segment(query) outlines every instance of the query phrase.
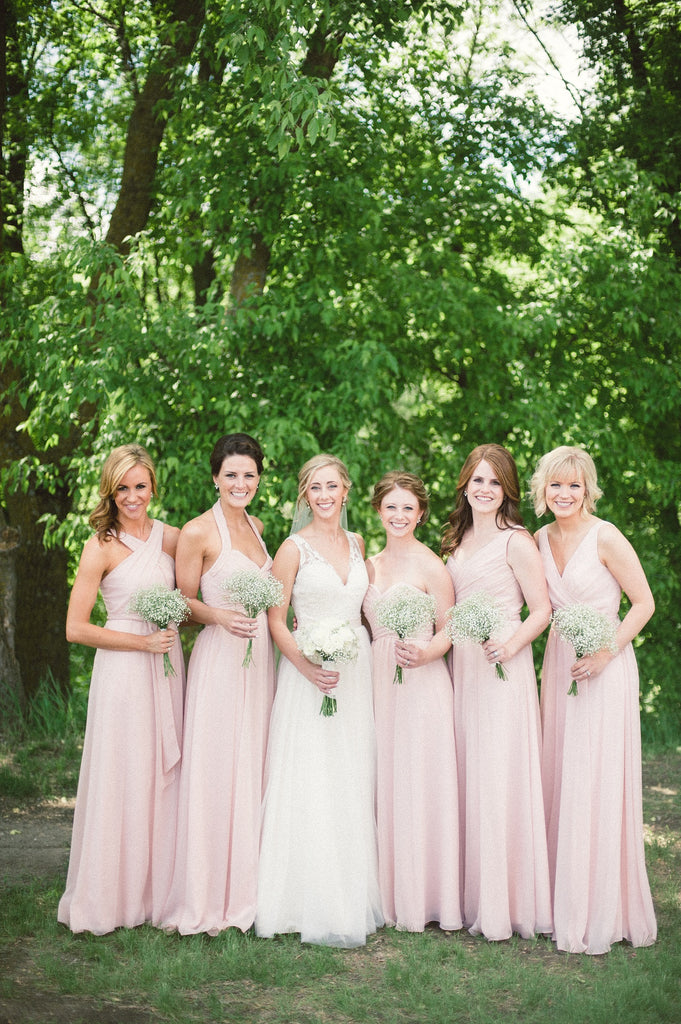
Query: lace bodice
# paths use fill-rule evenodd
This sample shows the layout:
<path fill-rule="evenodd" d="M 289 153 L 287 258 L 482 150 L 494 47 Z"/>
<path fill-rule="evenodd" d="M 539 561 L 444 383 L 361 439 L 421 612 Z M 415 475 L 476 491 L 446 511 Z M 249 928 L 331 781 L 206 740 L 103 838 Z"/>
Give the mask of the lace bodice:
<path fill-rule="evenodd" d="M 345 585 L 331 564 L 299 534 L 293 534 L 291 539 L 297 544 L 300 554 L 300 564 L 292 592 L 292 604 L 299 628 L 323 618 L 337 618 L 354 626 L 361 625 L 361 607 L 368 585 L 368 576 L 359 546 L 354 535 L 346 531 L 350 550 L 350 561 L 348 577 Z"/>

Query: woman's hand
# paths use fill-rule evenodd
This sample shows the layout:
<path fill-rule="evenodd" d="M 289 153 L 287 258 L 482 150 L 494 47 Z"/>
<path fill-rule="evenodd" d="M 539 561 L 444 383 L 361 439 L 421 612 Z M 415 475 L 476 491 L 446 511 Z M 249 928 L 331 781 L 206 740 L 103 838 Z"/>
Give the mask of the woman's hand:
<path fill-rule="evenodd" d="M 171 626 L 166 629 L 160 629 L 153 632 L 142 637 L 144 649 L 147 653 L 158 654 L 168 653 L 173 646 L 178 636 L 177 630 Z"/>
<path fill-rule="evenodd" d="M 339 672 L 326 669 L 322 666 L 311 663 L 306 659 L 306 670 L 302 671 L 307 679 L 317 687 L 320 692 L 326 695 L 332 694 L 338 683 L 340 677 Z"/>
<path fill-rule="evenodd" d="M 571 672 L 572 678 L 578 682 L 586 682 L 590 679 L 598 675 L 610 662 L 617 655 L 607 649 L 603 649 L 592 655 L 587 655 L 582 658 L 577 660 L 571 667 Z"/>
<path fill-rule="evenodd" d="M 395 650 L 396 662 L 400 667 L 413 669 L 421 667 L 428 663 L 432 660 L 432 655 L 429 650 L 429 645 L 423 645 L 409 639 L 401 640 L 398 638 L 395 642 Z"/>
<path fill-rule="evenodd" d="M 255 638 L 258 634 L 258 624 L 257 619 L 250 618 L 243 613 L 232 609 L 215 609 L 215 615 L 216 623 L 218 624 L 235 637 L 249 639 Z"/>
<path fill-rule="evenodd" d="M 481 645 L 489 664 L 502 663 L 509 659 L 513 656 L 510 651 L 508 646 L 501 642 L 490 639 L 486 641 Z"/>

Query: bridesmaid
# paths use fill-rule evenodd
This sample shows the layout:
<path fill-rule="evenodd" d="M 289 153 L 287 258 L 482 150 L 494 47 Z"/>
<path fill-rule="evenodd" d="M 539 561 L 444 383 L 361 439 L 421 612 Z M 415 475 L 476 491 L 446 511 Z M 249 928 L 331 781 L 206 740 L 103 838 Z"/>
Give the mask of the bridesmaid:
<path fill-rule="evenodd" d="M 654 600 L 636 552 L 617 528 L 593 515 L 600 493 L 593 459 L 582 448 L 561 446 L 542 456 L 532 480 L 532 494 L 538 516 L 550 511 L 555 519 L 536 535 L 554 609 L 577 603 L 589 604 L 617 624 L 617 654 L 606 649 L 576 660 L 573 647 L 552 630 L 547 641 L 542 676 L 543 774 L 551 879 L 554 896 L 554 938 L 560 950 L 598 954 L 608 952 L 612 943 L 627 940 L 634 946 L 650 945 L 656 940 L 656 923 L 645 864 L 643 832 L 638 670 L 631 642 L 654 613 Z M 629 597 L 630 609 L 620 622 L 618 617 L 622 591 Z M 578 695 L 568 695 L 571 679 L 578 680 Z"/>
<path fill-rule="evenodd" d="M 456 503 L 442 542 L 458 603 L 481 590 L 489 593 L 503 610 L 506 623 L 498 635 L 484 643 L 452 647 L 456 742 L 459 771 L 460 822 L 462 841 L 462 905 L 464 922 L 469 931 L 495 941 L 509 938 L 514 931 L 525 938 L 552 930 L 549 878 L 540 771 L 540 728 L 538 699 L 531 644 L 549 622 L 551 610 L 539 554 L 532 538 L 523 527 L 519 510 L 520 490 L 516 466 L 509 452 L 498 444 L 482 444 L 467 457 L 458 479 Z M 507 679 L 498 678 L 494 663 L 503 663 Z M 527 618 L 520 620 L 523 603 L 529 608 Z"/>
<path fill-rule="evenodd" d="M 59 904 L 58 919 L 75 932 L 107 933 L 120 926 L 129 927 L 158 921 L 172 873 L 178 786 L 177 771 L 180 754 L 184 667 L 177 630 L 159 630 L 128 610 L 135 591 L 156 584 L 175 587 L 174 558 L 180 530 L 149 518 L 148 505 L 157 492 L 154 464 L 145 449 L 134 443 L 114 449 L 105 462 L 100 481 L 100 500 L 88 520 L 96 533 L 85 544 L 69 602 L 66 626 L 67 640 L 97 648 L 93 668 L 66 889 Z M 108 615 L 104 628 L 89 621 L 100 589 Z M 177 675 L 165 677 L 161 654 L 169 655 Z"/>
<path fill-rule="evenodd" d="M 214 935 L 232 925 L 246 931 L 253 923 L 255 912 L 263 770 L 274 683 L 273 652 L 265 612 L 253 619 L 228 602 L 222 586 L 234 571 L 247 569 L 267 574 L 272 564 L 261 536 L 263 524 L 245 511 L 257 492 L 264 457 L 258 442 L 244 432 L 224 436 L 216 443 L 209 462 L 218 499 L 211 509 L 184 525 L 180 535 L 177 557 L 177 581 L 190 603 L 192 618 L 206 625 L 196 640 L 189 663 L 176 855 L 172 888 L 163 917 L 163 925 L 185 934 L 204 932 Z M 249 667 L 242 666 L 249 638 L 253 638 L 253 660 Z"/>
<path fill-rule="evenodd" d="M 400 585 L 433 596 L 436 607 L 436 628 L 440 630 L 454 597 L 451 580 L 441 560 L 414 536 L 416 527 L 428 520 L 429 500 L 423 481 L 409 472 L 389 472 L 375 486 L 372 501 L 387 535 L 384 549 L 366 561 L 370 583 L 363 609 L 372 631 L 373 688 L 377 739 L 377 810 L 379 877 L 385 922 L 402 930 L 420 932 L 433 920 L 448 931 L 462 928 L 459 894 L 459 839 L 457 778 L 452 687 L 444 656 L 451 644 L 442 631 L 435 636 L 430 623 L 417 638 L 402 641 L 376 622 L 376 603 Z M 403 684 L 393 683 L 396 662 L 403 666 Z"/>

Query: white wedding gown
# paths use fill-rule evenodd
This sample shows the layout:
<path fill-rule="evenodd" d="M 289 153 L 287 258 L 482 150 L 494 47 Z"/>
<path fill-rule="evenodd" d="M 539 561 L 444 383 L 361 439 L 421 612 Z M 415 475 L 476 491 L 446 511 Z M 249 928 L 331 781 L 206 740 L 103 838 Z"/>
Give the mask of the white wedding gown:
<path fill-rule="evenodd" d="M 269 937 L 279 933 L 300 932 L 301 941 L 348 948 L 364 944 L 367 935 L 383 924 L 377 869 L 377 843 L 374 805 L 376 761 L 369 638 L 359 618 L 368 580 L 359 545 L 350 533 L 350 571 L 345 585 L 333 567 L 298 534 L 292 536 L 300 551 L 300 565 L 292 592 L 292 604 L 299 629 L 327 617 L 349 622 L 359 638 L 359 653 L 356 661 L 336 664 L 341 677 L 336 688 L 337 712 L 332 718 L 320 715 L 322 694 L 283 657 L 280 662 L 275 700 L 270 725 L 255 928 L 258 936 Z"/>

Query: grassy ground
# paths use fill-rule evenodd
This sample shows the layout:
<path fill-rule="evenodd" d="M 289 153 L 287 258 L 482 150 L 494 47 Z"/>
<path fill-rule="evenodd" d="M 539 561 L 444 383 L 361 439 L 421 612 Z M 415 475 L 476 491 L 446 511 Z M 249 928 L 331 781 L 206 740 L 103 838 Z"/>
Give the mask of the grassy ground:
<path fill-rule="evenodd" d="M 129 1024 L 237 1022 L 241 1024 L 469 1024 L 547 1024 L 659 1024 L 681 1024 L 681 749 L 647 754 L 644 760 L 644 794 L 648 863 L 660 934 L 656 946 L 635 950 L 625 944 L 600 957 L 560 955 L 548 940 L 492 943 L 460 933 L 443 933 L 433 928 L 417 936 L 383 929 L 360 950 L 344 951 L 304 946 L 293 936 L 266 941 L 231 930 L 216 937 L 166 935 L 146 926 L 97 938 L 87 935 L 74 936 L 56 922 L 56 907 L 64 885 L 64 871 L 18 879 L 0 870 L 0 945 L 0 1024 Z M 39 814 L 41 797 L 73 794 L 77 764 L 78 724 L 63 722 L 57 735 L 36 736 L 0 749 L 0 810 Z"/>

